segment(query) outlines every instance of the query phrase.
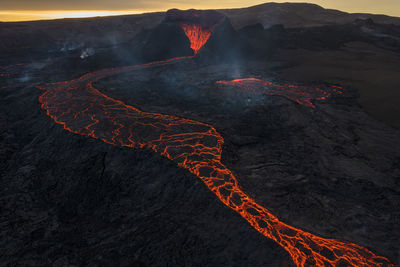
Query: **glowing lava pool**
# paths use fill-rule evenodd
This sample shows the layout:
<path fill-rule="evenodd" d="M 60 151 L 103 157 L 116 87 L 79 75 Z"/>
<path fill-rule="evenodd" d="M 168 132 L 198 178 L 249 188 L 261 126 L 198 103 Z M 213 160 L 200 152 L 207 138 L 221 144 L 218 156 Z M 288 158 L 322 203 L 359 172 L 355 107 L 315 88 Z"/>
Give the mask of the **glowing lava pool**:
<path fill-rule="evenodd" d="M 217 81 L 216 84 L 226 86 L 232 91 L 238 94 L 243 94 L 249 97 L 263 95 L 274 95 L 281 96 L 305 106 L 312 108 L 315 108 L 314 101 L 320 101 L 326 99 L 334 94 L 343 94 L 343 87 L 333 85 L 325 86 L 306 86 L 274 83 L 269 81 L 265 81 L 255 78 L 246 78 L 244 79 L 237 79 L 229 81 Z"/>

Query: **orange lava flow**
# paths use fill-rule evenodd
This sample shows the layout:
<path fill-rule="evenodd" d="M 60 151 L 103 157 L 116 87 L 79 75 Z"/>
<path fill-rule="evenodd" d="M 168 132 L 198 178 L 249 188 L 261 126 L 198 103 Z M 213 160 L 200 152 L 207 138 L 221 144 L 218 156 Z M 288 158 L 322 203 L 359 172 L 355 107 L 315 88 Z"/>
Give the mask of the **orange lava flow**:
<path fill-rule="evenodd" d="M 211 30 L 205 29 L 200 26 L 201 25 L 189 24 L 180 24 L 183 29 L 190 42 L 192 50 L 194 51 L 194 55 L 198 53 L 200 49 L 208 40 L 211 34 Z"/>
<path fill-rule="evenodd" d="M 255 78 L 245 78 L 243 79 L 237 79 L 229 81 L 217 81 L 216 84 L 227 86 L 236 90 L 237 93 L 245 94 L 248 96 L 254 96 L 266 94 L 267 95 L 276 95 L 284 97 L 308 107 L 315 108 L 313 101 L 325 100 L 333 94 L 343 94 L 343 87 L 331 85 L 327 86 L 306 86 L 286 84 L 280 84 L 262 80 Z"/>
<path fill-rule="evenodd" d="M 241 215 L 255 229 L 265 236 L 275 241 L 288 252 L 297 266 L 394 266 L 388 259 L 376 255 L 364 247 L 349 242 L 332 239 L 325 239 L 283 223 L 267 209 L 258 204 L 250 197 L 242 191 L 234 174 L 221 161 L 222 150 L 224 139 L 213 126 L 192 120 L 170 115 L 145 112 L 107 96 L 93 87 L 93 82 L 105 77 L 134 70 L 164 65 L 185 60 L 192 57 L 187 57 L 122 68 L 107 69 L 87 74 L 75 80 L 38 86 L 44 92 L 39 98 L 42 107 L 51 118 L 69 132 L 95 138 L 116 146 L 131 148 L 143 148 L 150 149 L 176 163 L 201 179 L 212 192 L 226 205 Z"/>

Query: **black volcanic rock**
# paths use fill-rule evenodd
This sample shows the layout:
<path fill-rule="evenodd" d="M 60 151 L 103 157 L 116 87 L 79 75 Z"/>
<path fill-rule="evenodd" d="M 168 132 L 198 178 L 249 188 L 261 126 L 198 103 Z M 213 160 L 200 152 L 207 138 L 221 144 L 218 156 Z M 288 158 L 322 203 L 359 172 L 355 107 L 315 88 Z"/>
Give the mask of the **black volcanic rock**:
<path fill-rule="evenodd" d="M 190 42 L 183 30 L 178 24 L 174 23 L 163 22 L 159 25 L 150 31 L 149 31 L 144 45 L 141 49 L 141 53 L 142 57 L 145 62 L 149 61 L 160 60 L 177 57 L 184 56 L 189 56 L 193 54 L 193 51 L 190 47 Z"/>
<path fill-rule="evenodd" d="M 165 18 L 162 23 L 155 28 L 138 35 L 139 38 L 135 38 L 135 41 L 140 43 L 140 39 L 144 39 L 144 46 L 140 48 L 142 57 L 144 61 L 151 61 L 177 57 L 193 55 L 193 51 L 190 47 L 190 41 L 186 35 L 182 27 L 182 24 L 192 25 L 197 25 L 204 29 L 212 31 L 211 36 L 217 35 L 229 41 L 234 42 L 235 31 L 225 17 L 220 13 L 216 11 L 206 10 L 184 10 L 172 9 L 167 12 Z M 215 39 L 212 36 L 209 41 Z"/>
<path fill-rule="evenodd" d="M 37 99 L 41 92 L 31 86 L 17 89 L 0 90 L 0 124 L 6 126 L 0 134 L 1 145 L 0 150 L 0 216 L 3 220 L 0 230 L 1 240 L 0 266 L 269 266 L 292 266 L 289 256 L 283 249 L 251 228 L 238 214 L 223 205 L 211 191 L 197 178 L 168 160 L 152 152 L 140 149 L 123 149 L 106 144 L 100 141 L 69 133 L 50 119 L 40 107 Z"/>
<path fill-rule="evenodd" d="M 266 28 L 272 25 L 278 24 L 282 24 L 289 28 L 306 27 L 314 27 L 328 25 L 337 25 L 350 23 L 358 18 L 370 18 L 379 23 L 393 23 L 399 25 L 400 23 L 400 19 L 395 17 L 391 17 L 383 15 L 349 13 L 348 13 L 337 10 L 326 9 L 315 4 L 305 3 L 275 3 L 271 2 L 241 9 L 231 9 L 221 10 L 221 12 L 230 18 L 235 29 L 238 29 L 244 26 L 260 23 Z"/>
<path fill-rule="evenodd" d="M 388 24 L 380 24 L 374 23 L 371 19 L 363 20 L 358 19 L 352 23 L 341 25 L 333 25 L 317 27 L 303 28 L 288 29 L 288 34 L 285 38 L 284 43 L 285 47 L 295 48 L 316 49 L 337 49 L 350 42 L 363 42 L 372 44 L 382 48 L 398 51 L 400 50 L 400 26 Z"/>
<path fill-rule="evenodd" d="M 179 24 L 182 23 L 191 24 L 195 24 L 200 26 L 205 29 L 212 29 L 226 17 L 222 14 L 213 10 L 194 10 L 196 9 L 184 10 L 172 9 L 167 11 L 166 16 L 164 21 L 167 22 Z"/>
<path fill-rule="evenodd" d="M 131 65 L 153 61 L 163 60 L 176 57 L 190 56 L 193 55 L 193 51 L 190 47 L 190 42 L 182 28 L 177 23 L 164 22 L 151 29 L 144 29 L 141 31 L 128 42 L 119 45 L 97 50 L 94 56 L 92 56 L 84 60 L 80 60 L 79 54 L 75 54 L 68 62 L 69 68 L 82 68 L 88 70 L 95 70 L 101 68 L 108 68 L 114 66 Z"/>
<path fill-rule="evenodd" d="M 223 22 L 215 28 L 208 41 L 204 46 L 199 56 L 201 61 L 220 62 L 239 62 L 244 60 L 267 59 L 276 49 L 286 36 L 286 31 L 283 26 L 278 25 L 265 30 L 261 24 L 250 25 L 238 30 L 234 29 L 229 19 L 225 18 Z"/>
<path fill-rule="evenodd" d="M 144 110 L 167 114 L 184 114 L 185 117 L 213 125 L 224 136 L 223 162 L 232 169 L 243 188 L 286 222 L 324 237 L 348 240 L 367 247 L 380 255 L 386 256 L 395 261 L 397 256 L 399 208 L 398 183 L 400 151 L 399 132 L 374 120 L 362 111 L 356 102 L 357 91 L 346 87 L 344 95 L 330 98 L 317 104 L 316 109 L 307 108 L 293 101 L 278 96 L 254 97 L 250 103 L 247 98 L 226 94 L 213 81 L 226 79 L 240 74 L 244 77 L 253 77 L 263 71 L 247 71 L 231 64 L 205 66 L 201 68 L 191 61 L 184 63 L 149 74 L 144 80 L 141 73 L 132 73 L 98 82 L 94 86 L 115 99 L 123 99 L 127 103 Z M 131 94 L 131 89 L 135 87 L 135 94 Z"/>
<path fill-rule="evenodd" d="M 259 38 L 259 37 L 264 35 L 264 28 L 262 24 L 260 23 L 256 23 L 258 24 L 250 25 L 246 26 L 239 30 L 240 33 L 242 33 L 250 38 Z"/>
<path fill-rule="evenodd" d="M 189 56 L 193 55 L 190 42 L 183 29 L 181 24 L 193 24 L 198 25 L 205 29 L 212 31 L 224 20 L 224 15 L 216 11 L 188 10 L 185 11 L 174 9 L 168 11 L 163 21 L 155 27 L 150 29 L 144 29 L 137 34 L 132 40 L 126 43 L 104 50 L 101 55 L 88 60 L 97 62 L 91 65 L 100 66 L 104 62 L 110 65 L 127 65 L 168 59 L 178 57 Z M 230 31 L 235 33 L 235 31 L 230 25 Z"/>
<path fill-rule="evenodd" d="M 132 40 L 135 35 L 143 29 L 151 29 L 165 19 L 166 12 L 144 14 L 93 18 L 62 19 L 50 21 L 16 22 L 10 23 L 0 23 L 0 60 L 7 61 L 8 54 L 13 53 L 14 59 L 17 55 L 20 59 L 43 57 L 37 51 L 44 53 L 51 57 L 55 56 L 53 52 L 60 51 L 65 45 L 77 43 L 90 46 L 96 49 L 110 46 L 121 45 Z M 235 29 L 239 29 L 245 26 L 260 23 L 266 28 L 275 24 L 282 24 L 289 28 L 329 25 L 336 25 L 350 23 L 358 18 L 371 18 L 377 23 L 387 23 L 400 24 L 400 19 L 383 15 L 361 14 L 351 14 L 334 10 L 325 9 L 315 5 L 299 3 L 269 3 L 247 8 L 224 10 L 219 11 L 230 19 Z M 217 18 L 221 15 L 213 15 L 211 11 L 207 11 L 208 17 Z M 180 12 L 172 10 L 166 13 L 175 15 Z M 48 54 L 48 50 L 53 51 Z"/>
<path fill-rule="evenodd" d="M 242 44 L 240 37 L 238 33 L 232 26 L 229 19 L 225 18 L 214 30 L 211 35 L 208 41 L 200 52 L 199 57 L 199 61 L 207 61 L 214 62 L 227 61 L 238 60 L 242 57 L 241 54 L 240 48 Z"/>
<path fill-rule="evenodd" d="M 364 19 L 362 18 L 358 18 L 354 20 L 353 24 L 359 26 L 372 26 L 376 25 L 372 19 L 370 18 Z"/>
<path fill-rule="evenodd" d="M 266 30 L 269 34 L 276 35 L 282 35 L 287 33 L 287 32 L 284 25 L 282 24 L 275 24 L 277 25 L 273 25 L 267 29 Z"/>
<path fill-rule="evenodd" d="M 38 98 L 41 93 L 34 85 L 42 82 L 63 81 L 100 68 L 134 64 L 192 54 L 189 41 L 178 23 L 198 23 L 208 28 L 220 15 L 200 11 L 200 18 L 188 16 L 197 12 L 171 10 L 165 20 L 150 18 L 152 26 L 138 33 L 129 27 L 121 32 L 129 35 L 107 46 L 101 41 L 95 48 L 95 55 L 84 60 L 79 59 L 79 50 L 70 53 L 37 53 L 48 65 L 38 70 L 29 65 L 17 78 L 0 77 L 0 194 L 1 240 L 0 266 L 291 266 L 291 258 L 281 247 L 258 233 L 236 213 L 222 204 L 198 178 L 148 150 L 118 148 L 87 137 L 71 134 L 55 123 L 40 107 Z M 144 111 L 175 115 L 211 124 L 220 132 L 225 139 L 223 161 L 235 173 L 242 189 L 287 223 L 327 238 L 335 238 L 356 242 L 399 264 L 400 150 L 399 131 L 371 118 L 358 106 L 355 88 L 345 88 L 345 93 L 320 102 L 315 109 L 306 108 L 293 101 L 277 96 L 266 96 L 250 103 L 247 99 L 232 99 L 222 94 L 215 81 L 246 77 L 271 78 L 273 69 L 266 68 L 268 55 L 282 48 L 329 51 L 342 48 L 347 42 L 361 41 L 382 48 L 399 49 L 399 27 L 367 21 L 308 28 L 286 28 L 280 24 L 266 29 L 257 24 L 236 30 L 226 17 L 215 28 L 208 42 L 196 57 L 209 65 L 200 67 L 193 60 L 154 69 L 140 70 L 98 81 L 94 86 L 107 95 L 132 105 Z M 3 53 L 16 41 L 12 50 L 27 55 L 53 48 L 61 38 L 49 38 L 49 32 L 38 33 L 30 40 L 25 29 L 9 40 L 0 29 L 0 57 L 6 62 L 15 61 L 14 54 Z M 85 29 L 88 39 L 105 40 L 114 32 L 108 27 L 103 32 L 98 29 L 103 23 L 93 23 Z M 384 79 L 392 77 L 378 70 L 388 59 L 382 58 L 380 64 L 373 65 L 369 74 Z M 351 60 L 363 62 L 360 53 L 351 52 Z M 251 70 L 249 59 L 256 59 L 260 65 Z M 114 28 L 138 22 L 125 19 Z M 232 64 L 210 65 L 216 63 L 244 63 L 238 67 Z M 332 59 L 332 72 L 339 68 Z M 29 82 L 19 82 L 33 73 Z M 115 21 L 110 18 L 87 21 Z M 355 79 L 364 78 L 355 71 Z M 79 35 L 74 35 L 70 39 L 79 40 Z M 69 32 L 66 25 L 60 32 Z M 314 8 L 319 15 L 324 10 Z M 321 20 L 310 15 L 309 20 Z M 66 42 L 67 37 L 63 34 L 61 40 Z M 20 55 L 25 61 L 32 58 Z M 34 45 L 24 50 L 20 47 Z M 0 24 L 4 28 L 11 24 Z M 17 28 L 23 24 L 13 24 Z"/>

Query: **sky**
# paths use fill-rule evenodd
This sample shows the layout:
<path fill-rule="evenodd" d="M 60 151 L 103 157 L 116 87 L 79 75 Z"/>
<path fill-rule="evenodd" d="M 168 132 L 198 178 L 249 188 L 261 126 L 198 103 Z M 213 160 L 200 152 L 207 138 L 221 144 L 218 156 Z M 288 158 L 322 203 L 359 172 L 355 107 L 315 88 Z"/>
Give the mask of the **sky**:
<path fill-rule="evenodd" d="M 28 20 L 49 19 L 71 17 L 86 17 L 141 13 L 153 11 L 164 11 L 173 8 L 187 9 L 191 8 L 204 9 L 231 8 L 235 8 L 246 7 L 267 2 L 267 0 L 227 0 L 223 1 L 209 0 L 107 0 L 0 0 L 0 21 L 19 21 Z M 295 0 L 291 0 L 290 2 L 306 2 L 318 4 L 326 8 L 336 9 L 348 12 L 357 13 L 361 12 L 370 13 L 391 15 L 400 17 L 400 0 Z M 288 2 L 286 1 L 275 0 L 274 2 Z"/>

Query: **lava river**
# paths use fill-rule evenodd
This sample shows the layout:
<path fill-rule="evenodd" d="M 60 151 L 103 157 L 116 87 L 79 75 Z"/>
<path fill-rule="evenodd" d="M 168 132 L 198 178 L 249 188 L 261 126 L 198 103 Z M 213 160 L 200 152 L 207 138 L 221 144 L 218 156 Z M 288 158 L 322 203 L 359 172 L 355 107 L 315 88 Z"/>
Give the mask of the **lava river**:
<path fill-rule="evenodd" d="M 191 59 L 193 57 L 185 57 L 120 68 L 106 69 L 87 74 L 74 80 L 37 86 L 45 92 L 38 98 L 42 107 L 55 122 L 62 125 L 65 129 L 73 133 L 92 137 L 113 145 L 131 148 L 143 148 L 150 149 L 163 156 L 173 161 L 179 166 L 186 169 L 203 181 L 206 185 L 224 204 L 237 212 L 255 229 L 265 236 L 275 241 L 288 252 L 297 266 L 393 266 L 388 259 L 376 255 L 367 249 L 358 245 L 344 241 L 322 238 L 283 223 L 267 209 L 261 206 L 241 190 L 233 173 L 221 162 L 221 158 L 224 139 L 213 126 L 192 120 L 176 116 L 145 112 L 105 95 L 91 85 L 96 81 L 105 77 L 139 69 L 148 68 L 170 64 Z M 194 33 L 189 31 L 188 37 L 199 43 L 192 46 L 195 54 L 207 40 L 210 34 L 202 32 Z"/>

